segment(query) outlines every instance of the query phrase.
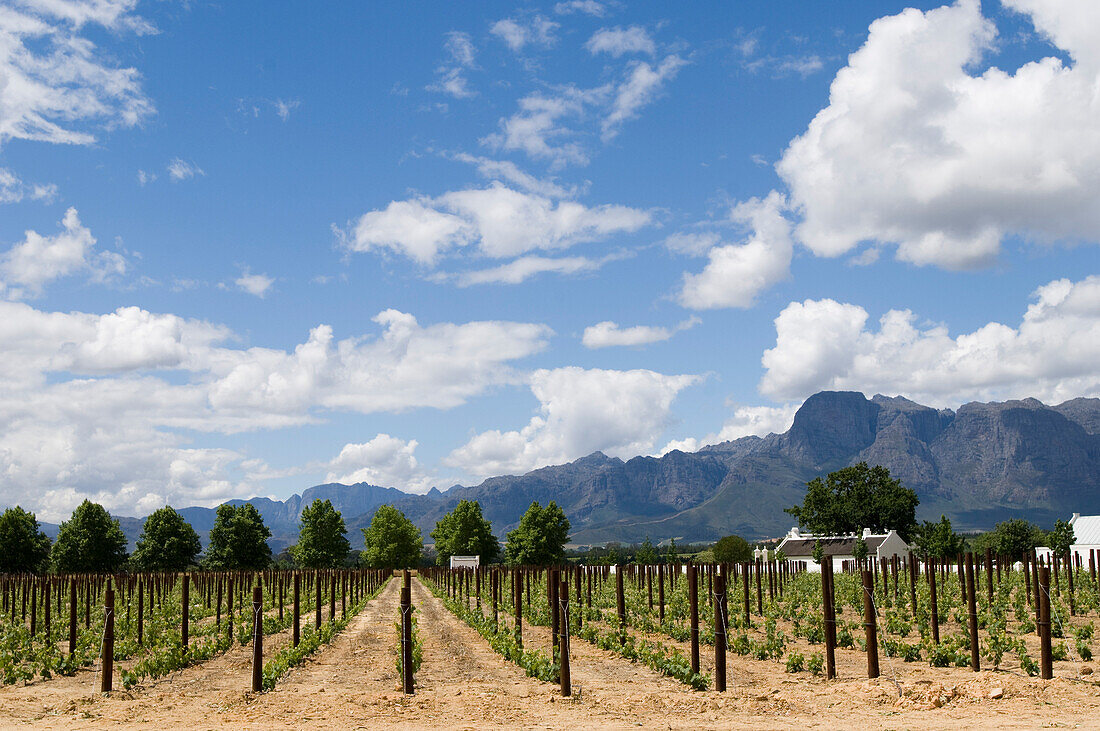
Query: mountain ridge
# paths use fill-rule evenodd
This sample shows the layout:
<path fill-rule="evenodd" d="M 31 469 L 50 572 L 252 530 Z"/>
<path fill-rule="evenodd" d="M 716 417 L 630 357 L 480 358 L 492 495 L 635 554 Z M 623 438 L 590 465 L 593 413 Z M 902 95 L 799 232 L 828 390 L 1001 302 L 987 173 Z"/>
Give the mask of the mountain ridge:
<path fill-rule="evenodd" d="M 987 528 L 1000 519 L 1025 512 L 1032 521 L 1049 522 L 1074 512 L 1100 512 L 1100 399 L 1076 398 L 1051 407 L 1035 399 L 966 403 L 957 410 L 930 408 L 900 396 L 875 395 L 869 399 L 860 392 L 824 391 L 810 396 L 798 411 L 789 431 L 708 445 L 693 453 L 674 450 L 660 457 L 638 456 L 624 460 L 597 452 L 565 464 L 542 467 L 524 474 L 491 477 L 478 484 L 418 495 L 364 483 L 315 485 L 282 501 L 250 498 L 272 530 L 272 549 L 278 551 L 295 541 L 300 510 L 315 498 L 330 499 L 343 514 L 354 546 L 379 505 L 394 504 L 419 526 L 426 538 L 436 522 L 461 499 L 477 500 L 502 540 L 532 501 L 557 501 L 572 522 L 572 543 L 587 544 L 645 539 L 712 540 L 732 532 L 753 539 L 782 535 L 792 522 L 782 510 L 802 500 L 806 480 L 860 461 L 883 465 L 922 498 L 917 517 L 934 520 L 944 513 L 961 529 Z M 188 507 L 180 510 L 205 540 L 214 518 L 213 508 Z M 140 531 L 141 519 L 124 518 L 124 529 L 133 540 Z"/>

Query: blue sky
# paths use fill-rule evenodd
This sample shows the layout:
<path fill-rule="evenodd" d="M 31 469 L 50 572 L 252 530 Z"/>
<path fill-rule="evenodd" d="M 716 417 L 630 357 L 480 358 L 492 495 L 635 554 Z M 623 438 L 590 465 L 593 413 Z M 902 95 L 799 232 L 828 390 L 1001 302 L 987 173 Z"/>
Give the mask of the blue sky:
<path fill-rule="evenodd" d="M 124 0 L 8 0 L 0 5 L 0 312 L 0 504 L 21 504 L 55 521 L 88 496 L 121 515 L 258 494 L 282 497 L 324 480 L 367 481 L 417 492 L 574 459 L 597 449 L 625 458 L 786 429 L 801 400 L 825 387 L 898 394 L 935 406 L 1033 396 L 1050 403 L 1100 394 L 1100 283 L 1096 244 L 1100 237 L 1100 9 L 1087 0 L 926 3 L 523 3 L 185 3 Z"/>

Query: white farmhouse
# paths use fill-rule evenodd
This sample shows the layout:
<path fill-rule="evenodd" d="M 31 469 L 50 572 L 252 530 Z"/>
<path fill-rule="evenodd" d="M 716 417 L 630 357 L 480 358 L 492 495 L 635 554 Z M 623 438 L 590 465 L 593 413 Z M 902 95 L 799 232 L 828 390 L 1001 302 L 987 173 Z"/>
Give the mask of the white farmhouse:
<path fill-rule="evenodd" d="M 1079 559 L 1082 567 L 1089 568 L 1091 551 L 1095 551 L 1096 560 L 1100 569 L 1100 515 L 1090 516 L 1083 516 L 1078 513 L 1074 513 L 1069 522 L 1074 530 L 1074 542 L 1070 548 L 1071 553 L 1076 555 Z M 1051 551 L 1050 547 L 1038 547 L 1036 551 L 1037 556 L 1049 562 Z"/>
<path fill-rule="evenodd" d="M 820 573 L 820 565 L 814 561 L 812 555 L 816 544 L 820 541 L 827 561 L 832 559 L 834 567 L 841 565 L 843 561 L 854 561 L 853 551 L 857 538 L 856 534 L 828 536 L 801 533 L 797 527 L 793 527 L 777 548 L 787 560 L 802 564 L 808 572 Z M 868 529 L 864 529 L 862 536 L 867 548 L 869 558 L 890 560 L 893 556 L 904 557 L 911 551 L 909 546 L 894 529 L 882 534 L 874 534 Z"/>
<path fill-rule="evenodd" d="M 450 558 L 450 569 L 463 568 L 475 569 L 479 568 L 480 562 L 480 557 L 476 555 L 474 556 L 458 556 L 452 555 Z"/>

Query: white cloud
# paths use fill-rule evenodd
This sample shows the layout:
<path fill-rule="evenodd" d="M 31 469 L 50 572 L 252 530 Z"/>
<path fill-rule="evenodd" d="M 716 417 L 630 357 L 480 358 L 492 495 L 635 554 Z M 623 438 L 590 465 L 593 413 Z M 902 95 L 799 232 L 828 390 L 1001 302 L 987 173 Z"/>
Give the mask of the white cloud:
<path fill-rule="evenodd" d="M 559 185 L 552 179 L 540 179 L 520 169 L 515 163 L 505 160 L 495 160 L 484 157 L 475 156 L 465 153 L 458 153 L 451 156 L 455 160 L 474 165 L 482 176 L 491 180 L 510 183 L 528 192 L 551 198 L 567 198 L 572 197 L 577 193 L 576 189 L 566 189 Z"/>
<path fill-rule="evenodd" d="M 139 72 L 132 68 L 118 68 L 102 57 L 95 45 L 81 33 L 87 25 L 95 24 L 112 31 L 153 32 L 153 27 L 132 13 L 136 0 L 81 2 L 50 0 L 46 2 L 20 2 L 0 8 L 0 147 L 9 138 L 84 145 L 94 143 L 96 130 L 136 126 L 151 114 L 154 108 L 142 91 Z"/>
<path fill-rule="evenodd" d="M 392 202 L 385 209 L 364 214 L 344 237 L 344 246 L 353 251 L 364 252 L 380 248 L 393 250 L 426 265 L 433 265 L 439 254 L 455 247 L 476 245 L 481 254 L 495 258 L 515 257 L 534 250 L 552 250 L 566 248 L 578 243 L 602 239 L 617 233 L 636 231 L 651 222 L 650 212 L 616 205 L 603 205 L 590 208 L 573 201 L 553 201 L 543 196 L 515 191 L 498 183 L 487 188 L 452 191 L 438 197 Z"/>
<path fill-rule="evenodd" d="M 650 451 L 671 420 L 671 404 L 679 392 L 698 381 L 700 377 L 692 375 L 666 375 L 646 370 L 616 371 L 568 367 L 534 372 L 530 379 L 531 390 L 540 403 L 539 413 L 522 430 L 504 432 L 493 430 L 477 434 L 446 458 L 445 463 L 477 476 L 522 473 L 540 466 L 574 460 L 596 450 L 626 458 Z"/>
<path fill-rule="evenodd" d="M 25 198 L 50 203 L 56 198 L 58 190 L 56 184 L 26 184 L 10 169 L 0 168 L 0 204 L 7 204 L 20 202 Z"/>
<path fill-rule="evenodd" d="M 148 173 L 144 170 L 139 169 L 137 173 L 137 178 L 139 185 L 143 187 L 149 183 L 153 182 L 157 179 L 157 175 L 154 173 Z"/>
<path fill-rule="evenodd" d="M 584 257 L 568 257 L 552 258 L 537 256 L 524 256 L 513 261 L 493 268 L 464 272 L 448 278 L 456 279 L 459 286 L 465 287 L 484 284 L 519 284 L 540 273 L 556 273 L 566 275 L 599 269 L 604 262 Z"/>
<path fill-rule="evenodd" d="M 731 219 L 748 227 L 753 233 L 743 244 L 715 246 L 709 251 L 707 264 L 699 274 L 685 274 L 678 298 L 681 304 L 692 309 L 707 309 L 727 307 L 749 308 L 761 292 L 788 277 L 793 248 L 791 240 L 791 225 L 784 216 L 785 201 L 779 193 L 772 191 L 764 200 L 754 198 L 735 206 L 731 213 Z"/>
<path fill-rule="evenodd" d="M 603 4 L 594 0 L 568 0 L 565 2 L 559 2 L 554 7 L 555 13 L 565 15 L 576 13 L 582 13 L 597 17 L 603 17 L 606 13 L 606 9 Z"/>
<path fill-rule="evenodd" d="M 514 52 L 520 52 L 526 45 L 530 44 L 546 47 L 552 46 L 557 40 L 554 34 L 559 24 L 537 15 L 527 21 L 518 20 L 510 18 L 503 19 L 494 23 L 490 28 L 490 33 L 498 37 Z"/>
<path fill-rule="evenodd" d="M 693 256 L 702 256 L 721 243 L 722 238 L 719 233 L 712 231 L 705 231 L 701 232 L 681 232 L 670 235 L 663 242 L 666 248 L 675 253 Z"/>
<path fill-rule="evenodd" d="M 277 114 L 283 122 L 287 121 L 292 111 L 300 106 L 301 101 L 296 99 L 288 100 L 278 99 L 273 102 Z"/>
<path fill-rule="evenodd" d="M 501 132 L 488 135 L 481 142 L 496 149 L 525 152 L 531 158 L 548 160 L 556 167 L 562 167 L 568 164 L 587 164 L 588 158 L 577 139 L 577 133 L 562 123 L 564 119 L 581 117 L 586 106 L 601 103 L 610 91 L 610 86 L 586 91 L 571 86 L 558 90 L 557 95 L 532 94 L 519 100 L 519 111 L 507 118 L 500 120 Z"/>
<path fill-rule="evenodd" d="M 543 325 L 494 321 L 422 326 L 410 315 L 387 309 L 375 318 L 380 333 L 335 341 L 331 328 L 321 324 L 293 351 L 255 347 L 232 347 L 233 333 L 219 325 L 126 307 L 104 315 L 39 311 L 23 303 L 0 302 L 0 352 L 4 352 L 4 368 L 0 370 L 0 500 L 0 504 L 20 503 L 50 515 L 65 514 L 85 495 L 128 513 L 165 504 L 208 504 L 257 493 L 257 476 L 275 474 L 237 452 L 194 445 L 208 434 L 277 428 L 318 421 L 329 411 L 397 412 L 415 408 L 451 409 L 497 385 L 523 382 L 510 364 L 543 349 L 552 332 Z M 390 474 L 401 464 L 395 456 Z"/>
<path fill-rule="evenodd" d="M 787 431 L 791 426 L 800 403 L 792 403 L 777 407 L 761 406 L 741 406 L 736 408 L 732 417 L 725 422 L 719 431 L 700 438 L 691 437 L 681 440 L 670 441 L 658 454 L 662 455 L 674 450 L 694 452 L 706 446 L 734 440 L 747 436 L 765 436 L 771 433 L 781 434 Z"/>
<path fill-rule="evenodd" d="M 764 352 L 762 360 L 766 372 L 759 385 L 762 393 L 781 399 L 803 398 L 821 389 L 849 389 L 890 394 L 901 393 L 923 403 L 954 406 L 969 400 L 991 400 L 1032 396 L 1054 403 L 1076 396 L 1100 396 L 1100 378 L 1095 365 L 1100 357 L 1100 275 L 1073 282 L 1063 279 L 1050 282 L 1033 292 L 1033 300 L 1017 326 L 992 321 L 972 332 L 951 336 L 946 325 L 919 325 L 917 315 L 907 310 L 890 310 L 880 318 L 877 331 L 867 326 L 869 315 L 862 307 L 824 299 L 790 303 L 776 319 L 776 346 Z"/>
<path fill-rule="evenodd" d="M 205 172 L 192 162 L 185 161 L 177 157 L 170 161 L 166 168 L 172 180 L 177 182 L 190 179 L 196 176 L 205 176 Z"/>
<path fill-rule="evenodd" d="M 644 27 L 633 25 L 626 28 L 618 27 L 600 29 L 590 37 L 585 46 L 591 54 L 606 53 L 616 58 L 629 53 L 644 53 L 652 56 L 656 51 L 655 44 Z"/>
<path fill-rule="evenodd" d="M 637 116 L 638 110 L 652 102 L 660 92 L 664 84 L 676 76 L 680 69 L 688 62 L 676 55 L 671 55 L 663 59 L 655 68 L 646 62 L 637 61 L 631 64 L 626 80 L 617 87 L 611 109 L 601 124 L 602 136 L 605 141 L 614 137 L 623 123 Z"/>
<path fill-rule="evenodd" d="M 1100 78 L 1100 25 L 1096 3 L 1010 0 L 1004 4 L 1029 16 L 1039 31 L 1074 60 L 1069 66 L 1053 56 L 1024 64 L 1013 72 L 992 67 L 977 75 L 972 71 L 994 45 L 996 27 L 982 16 L 978 0 L 959 0 L 956 4 L 924 12 L 912 9 L 873 22 L 867 40 L 832 81 L 829 105 L 818 113 L 803 135 L 792 141 L 776 168 L 791 190 L 791 203 L 804 217 L 796 232 L 798 239 L 821 257 L 842 255 L 868 240 L 896 244 L 899 260 L 959 270 L 987 265 L 996 258 L 1005 237 L 1015 234 L 1042 242 L 1100 238 L 1100 130 L 1096 91 Z"/>
<path fill-rule="evenodd" d="M 581 339 L 584 346 L 591 349 L 619 346 L 637 346 L 670 340 L 677 332 L 692 328 L 702 321 L 694 316 L 672 328 L 648 326 L 637 326 L 622 328 L 614 321 L 604 321 L 585 328 Z"/>
<path fill-rule="evenodd" d="M 93 281 L 103 281 L 111 276 L 124 274 L 127 268 L 127 260 L 116 252 L 93 251 L 96 241 L 89 229 L 82 224 L 75 208 L 69 208 L 60 224 L 63 230 L 54 236 L 44 236 L 32 230 L 25 231 L 25 238 L 0 256 L 0 295 L 9 299 L 19 299 L 39 296 L 45 285 L 55 279 L 83 272 Z"/>
<path fill-rule="evenodd" d="M 396 487 L 407 492 L 426 493 L 432 486 L 433 477 L 423 469 L 414 454 L 419 443 L 415 440 L 405 441 L 381 432 L 366 443 L 348 443 L 341 450 L 338 456 L 329 463 L 326 481 L 347 484 L 365 482 L 384 487 Z"/>
<path fill-rule="evenodd" d="M 275 279 L 263 274 L 252 274 L 248 268 L 244 268 L 240 277 L 235 280 L 234 282 L 240 290 L 260 298 L 264 298 L 274 283 Z"/>
<path fill-rule="evenodd" d="M 426 90 L 444 93 L 458 99 L 463 99 L 476 96 L 476 92 L 469 87 L 469 82 L 465 75 L 465 71 L 476 68 L 476 49 L 469 34 L 456 31 L 452 31 L 446 34 L 444 49 L 448 56 L 448 61 L 436 69 L 437 80 L 428 86 Z"/>

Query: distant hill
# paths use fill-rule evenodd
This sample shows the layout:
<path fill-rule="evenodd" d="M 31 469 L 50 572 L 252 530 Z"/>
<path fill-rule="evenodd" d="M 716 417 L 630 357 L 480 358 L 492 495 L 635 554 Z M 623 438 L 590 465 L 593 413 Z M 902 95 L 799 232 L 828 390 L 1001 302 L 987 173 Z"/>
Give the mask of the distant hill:
<path fill-rule="evenodd" d="M 513 528 L 532 501 L 557 501 L 572 522 L 572 543 L 585 544 L 650 539 L 711 540 L 733 532 L 752 540 L 782 535 L 792 523 L 783 509 L 801 501 L 808 479 L 860 461 L 883 465 L 920 495 L 919 518 L 934 519 L 945 513 L 959 529 L 984 529 L 1007 517 L 1021 515 L 1045 525 L 1076 512 L 1100 512 L 1100 399 L 1075 399 L 1051 408 L 1034 399 L 996 403 L 969 403 L 957 411 L 932 409 L 903 398 L 877 395 L 870 399 L 857 392 L 820 392 L 806 400 L 787 433 L 745 438 L 706 447 L 694 453 L 674 451 L 662 457 L 636 457 L 625 461 L 597 452 L 568 464 L 545 467 L 522 475 L 490 478 L 478 485 L 414 495 L 366 484 L 314 486 L 284 501 L 252 498 L 273 533 L 272 546 L 275 552 L 295 542 L 300 509 L 316 498 L 329 498 L 344 515 L 354 547 L 362 541 L 358 529 L 366 526 L 378 506 L 389 503 L 404 511 L 426 534 L 461 499 L 478 500 L 500 538 Z M 213 523 L 214 509 L 189 507 L 181 511 L 204 538 Z M 123 518 L 123 529 L 134 538 L 141 530 L 140 520 Z"/>

